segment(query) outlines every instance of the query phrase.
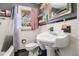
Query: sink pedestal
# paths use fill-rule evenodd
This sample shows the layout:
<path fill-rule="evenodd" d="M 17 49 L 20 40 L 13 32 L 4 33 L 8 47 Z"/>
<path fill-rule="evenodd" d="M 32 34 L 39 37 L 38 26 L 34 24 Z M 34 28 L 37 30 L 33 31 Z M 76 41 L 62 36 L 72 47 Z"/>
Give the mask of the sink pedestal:
<path fill-rule="evenodd" d="M 53 47 L 47 46 L 46 45 L 47 52 L 47 56 L 55 56 L 54 49 Z"/>

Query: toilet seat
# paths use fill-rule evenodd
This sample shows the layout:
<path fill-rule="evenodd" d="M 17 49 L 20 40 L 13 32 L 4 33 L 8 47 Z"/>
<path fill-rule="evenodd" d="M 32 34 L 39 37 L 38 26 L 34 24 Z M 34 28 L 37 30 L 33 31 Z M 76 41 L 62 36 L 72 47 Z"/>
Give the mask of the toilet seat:
<path fill-rule="evenodd" d="M 33 56 L 36 55 L 34 56 L 38 55 L 38 51 L 37 53 L 38 49 L 35 49 L 39 46 L 38 45 L 37 43 L 30 43 L 25 45 L 26 50 L 30 51 L 29 52 L 29 56 Z"/>
<path fill-rule="evenodd" d="M 30 43 L 25 45 L 27 51 L 28 50 L 29 51 L 34 49 L 39 46 L 38 45 L 37 43 Z"/>

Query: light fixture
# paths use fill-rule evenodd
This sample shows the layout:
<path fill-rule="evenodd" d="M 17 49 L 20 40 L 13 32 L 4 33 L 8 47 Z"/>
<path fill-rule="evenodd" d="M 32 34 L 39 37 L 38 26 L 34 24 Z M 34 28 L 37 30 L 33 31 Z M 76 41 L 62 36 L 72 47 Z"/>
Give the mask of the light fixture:
<path fill-rule="evenodd" d="M 49 5 L 47 3 L 43 3 L 40 8 L 41 9 L 43 9 L 47 7 Z"/>

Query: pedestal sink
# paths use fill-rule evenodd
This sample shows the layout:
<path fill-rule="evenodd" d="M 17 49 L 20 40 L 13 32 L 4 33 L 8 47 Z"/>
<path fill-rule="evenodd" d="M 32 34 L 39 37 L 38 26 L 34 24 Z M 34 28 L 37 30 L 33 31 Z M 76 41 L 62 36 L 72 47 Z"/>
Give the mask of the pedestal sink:
<path fill-rule="evenodd" d="M 44 32 L 37 35 L 37 39 L 38 45 L 39 43 L 41 48 L 46 48 L 47 50 L 47 55 L 50 56 L 54 55 L 54 49 L 55 47 L 62 48 L 66 47 L 68 45 L 69 41 L 69 34 L 62 32 L 56 33 L 48 32 Z"/>

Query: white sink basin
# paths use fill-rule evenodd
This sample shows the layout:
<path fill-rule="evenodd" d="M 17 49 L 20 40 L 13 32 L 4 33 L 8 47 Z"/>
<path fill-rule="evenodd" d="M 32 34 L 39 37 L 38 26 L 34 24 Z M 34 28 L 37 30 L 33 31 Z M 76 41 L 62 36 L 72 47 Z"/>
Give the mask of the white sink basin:
<path fill-rule="evenodd" d="M 61 47 L 59 48 L 63 47 L 66 47 L 68 45 L 69 41 L 69 35 L 66 33 L 52 33 L 48 32 L 44 32 L 42 33 L 38 35 L 37 34 L 37 39 L 41 44 L 53 47 Z"/>
<path fill-rule="evenodd" d="M 54 53 L 54 49 L 55 47 L 59 48 L 63 48 L 67 46 L 69 42 L 69 35 L 67 33 L 61 32 L 53 33 L 55 32 L 51 33 L 53 32 L 44 32 L 38 35 L 37 36 L 37 41 L 40 46 L 41 49 L 47 49 L 47 55 L 49 56 L 56 55 Z"/>
<path fill-rule="evenodd" d="M 38 35 L 37 34 L 37 39 L 41 44 L 46 45 L 53 45 L 56 40 L 56 36 L 51 35 L 49 32 L 46 32 L 42 33 Z"/>

